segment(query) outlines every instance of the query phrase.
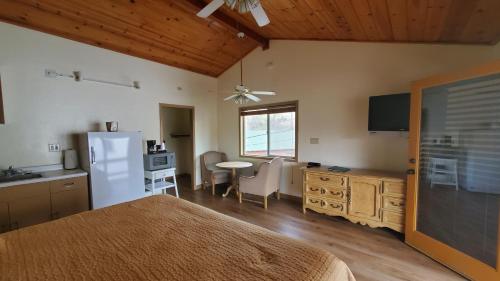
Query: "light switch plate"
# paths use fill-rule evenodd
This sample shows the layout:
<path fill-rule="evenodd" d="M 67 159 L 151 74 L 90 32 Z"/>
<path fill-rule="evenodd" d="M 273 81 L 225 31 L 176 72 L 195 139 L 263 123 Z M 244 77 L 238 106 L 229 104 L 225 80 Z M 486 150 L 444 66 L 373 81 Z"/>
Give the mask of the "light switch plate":
<path fill-rule="evenodd" d="M 45 71 L 45 77 L 54 78 L 56 78 L 58 76 L 56 71 L 55 70 L 51 70 L 47 69 Z"/>
<path fill-rule="evenodd" d="M 49 152 L 58 152 L 62 151 L 60 149 L 60 144 L 50 144 L 48 145 L 49 147 Z"/>
<path fill-rule="evenodd" d="M 310 144 L 319 144 L 319 138 L 310 138 Z"/>

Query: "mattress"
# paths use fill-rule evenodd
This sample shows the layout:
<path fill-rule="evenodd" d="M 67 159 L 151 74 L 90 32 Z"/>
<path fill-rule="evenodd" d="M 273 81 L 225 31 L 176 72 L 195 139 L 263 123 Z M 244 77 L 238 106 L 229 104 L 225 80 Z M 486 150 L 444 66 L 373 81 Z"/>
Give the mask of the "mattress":
<path fill-rule="evenodd" d="M 313 247 L 305 243 L 213 211 L 204 207 L 167 195 L 158 195 L 101 209 L 90 211 L 42 224 L 6 233 L 0 235 L 0 280 L 312 280 L 355 280 L 345 263 L 327 251 Z"/>

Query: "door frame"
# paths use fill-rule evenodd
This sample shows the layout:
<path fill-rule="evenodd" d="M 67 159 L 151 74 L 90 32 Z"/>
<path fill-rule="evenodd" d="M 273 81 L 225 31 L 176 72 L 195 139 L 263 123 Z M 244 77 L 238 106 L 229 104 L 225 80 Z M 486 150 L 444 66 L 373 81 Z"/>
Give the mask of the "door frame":
<path fill-rule="evenodd" d="M 194 106 L 182 105 L 162 103 L 159 103 L 159 107 L 160 129 L 160 137 L 162 141 L 164 139 L 163 132 L 162 119 L 161 112 L 162 114 L 162 109 L 169 108 L 186 109 L 190 110 L 191 114 L 192 121 L 191 127 L 192 149 L 192 162 L 191 181 L 192 189 L 196 191 L 196 158 L 195 149 L 196 145 L 195 136 L 195 108 Z"/>
<path fill-rule="evenodd" d="M 485 76 L 500 73 L 500 59 L 491 63 L 461 71 L 448 74 L 434 76 L 417 81 L 412 84 L 410 122 L 408 162 L 408 168 L 414 171 L 414 174 L 408 174 L 407 182 L 408 184 L 405 235 L 405 242 L 420 251 L 455 271 L 469 278 L 476 280 L 500 280 L 500 240 L 497 243 L 497 264 L 495 269 L 484 263 L 460 251 L 417 231 L 418 179 L 419 181 L 420 149 L 421 107 L 422 88 L 426 88 Z M 500 239 L 500 217 L 499 216 L 498 232 L 497 234 Z"/>

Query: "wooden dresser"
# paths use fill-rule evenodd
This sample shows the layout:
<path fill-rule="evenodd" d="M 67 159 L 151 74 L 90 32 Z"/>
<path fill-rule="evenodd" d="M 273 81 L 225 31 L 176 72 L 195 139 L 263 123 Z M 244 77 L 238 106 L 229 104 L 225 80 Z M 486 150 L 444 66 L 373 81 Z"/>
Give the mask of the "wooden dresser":
<path fill-rule="evenodd" d="M 367 170 L 355 169 L 345 173 L 331 172 L 324 167 L 304 168 L 303 197 L 303 213 L 308 209 L 321 213 L 333 216 L 342 216 L 354 223 L 359 223 L 373 227 L 387 227 L 399 232 L 404 233 L 406 187 L 405 174 Z"/>

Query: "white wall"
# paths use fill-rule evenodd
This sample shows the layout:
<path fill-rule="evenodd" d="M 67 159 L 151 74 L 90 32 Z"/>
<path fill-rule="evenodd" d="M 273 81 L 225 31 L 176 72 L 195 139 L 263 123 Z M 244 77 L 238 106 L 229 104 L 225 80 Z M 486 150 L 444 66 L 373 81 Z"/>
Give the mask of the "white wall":
<path fill-rule="evenodd" d="M 357 168 L 366 168 L 399 171 L 405 170 L 407 157 L 407 135 L 384 133 L 370 135 L 367 130 L 368 108 L 368 96 L 404 92 L 409 92 L 411 82 L 428 76 L 490 61 L 495 58 L 500 58 L 500 46 L 476 46 L 366 43 L 297 41 L 272 41 L 270 50 L 262 51 L 259 47 L 244 59 L 244 84 L 254 90 L 276 90 L 279 94 L 275 97 L 264 97 L 264 103 L 299 100 L 299 161 L 304 162 L 311 161 Z M 222 101 L 239 81 L 239 66 L 235 65 L 219 77 L 219 105 L 218 109 L 219 149 L 226 152 L 231 159 L 238 159 L 238 110 L 234 103 Z M 295 165 L 288 163 L 282 179 L 282 192 L 292 195 L 301 196 L 301 174 Z M 311 137 L 320 137 L 320 144 L 316 145 L 308 144 Z"/>
<path fill-rule="evenodd" d="M 192 136 L 184 137 L 172 137 L 171 134 L 182 134 L 191 135 L 192 128 L 191 109 L 183 108 L 162 107 L 161 114 L 161 120 L 163 140 L 165 140 L 167 150 L 176 153 L 176 174 L 180 175 L 185 174 L 192 174 L 192 165 L 193 167 L 192 158 Z"/>
<path fill-rule="evenodd" d="M 2 77 L 6 125 L 0 125 L 0 169 L 11 165 L 18 166 L 44 165 L 61 162 L 61 153 L 48 153 L 48 143 L 59 143 L 64 148 L 74 147 L 74 134 L 97 129 L 104 130 L 104 121 L 119 120 L 120 131 L 142 131 L 145 139 L 160 139 L 159 103 L 165 103 L 195 106 L 196 115 L 196 156 L 208 150 L 217 149 L 217 79 L 174 68 L 38 32 L 0 22 L 0 73 Z M 87 77 L 123 82 L 140 81 L 142 89 L 138 90 L 87 82 L 75 82 L 70 79 L 59 78 L 55 79 L 44 77 L 44 69 L 53 69 L 67 74 L 79 69 Z M 199 161 L 197 161 L 197 183 L 200 183 Z"/>

